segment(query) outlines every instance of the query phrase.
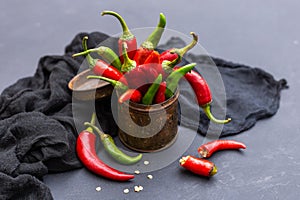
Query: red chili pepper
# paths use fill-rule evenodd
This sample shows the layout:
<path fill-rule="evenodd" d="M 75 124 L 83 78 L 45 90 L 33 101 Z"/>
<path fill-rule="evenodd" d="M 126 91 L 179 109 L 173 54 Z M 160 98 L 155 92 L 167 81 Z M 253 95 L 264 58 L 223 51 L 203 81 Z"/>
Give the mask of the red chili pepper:
<path fill-rule="evenodd" d="M 141 101 L 142 97 L 142 95 L 140 91 L 135 89 L 129 89 L 123 93 L 119 98 L 119 100 L 118 98 L 119 103 L 123 103 L 128 100 L 132 101 L 133 102 L 139 103 Z"/>
<path fill-rule="evenodd" d="M 213 163 L 210 161 L 204 159 L 198 158 L 188 155 L 189 156 L 182 157 L 179 162 L 180 162 L 180 165 L 186 169 L 196 174 L 208 177 L 215 175 L 217 172 L 217 168 L 214 163 Z"/>
<path fill-rule="evenodd" d="M 105 62 L 103 60 L 97 59 L 92 58 L 90 54 L 88 53 L 86 56 L 90 68 L 94 73 L 95 74 L 99 76 L 103 76 L 114 80 L 119 81 L 126 85 L 128 85 L 127 81 L 123 75 L 119 70 Z M 83 50 L 85 51 L 89 50 L 87 48 L 87 42 L 88 38 L 89 37 L 85 36 L 82 41 Z"/>
<path fill-rule="evenodd" d="M 167 85 L 165 81 L 161 83 L 157 92 L 154 99 L 154 103 L 156 103 L 156 104 L 164 102 L 166 100 L 165 93 L 166 89 L 166 85 Z"/>
<path fill-rule="evenodd" d="M 177 64 L 181 61 L 184 54 L 191 49 L 197 44 L 198 40 L 198 36 L 193 32 L 189 33 L 193 36 L 193 41 L 191 43 L 184 47 L 180 49 L 174 48 L 172 48 L 161 53 L 160 58 L 161 58 L 161 62 L 165 61 L 163 60 L 173 61 L 177 59 L 177 63 L 174 63 Z"/>
<path fill-rule="evenodd" d="M 156 48 L 164 30 L 166 24 L 166 20 L 165 16 L 161 13 L 160 12 L 160 17 L 159 22 L 156 28 L 155 29 L 149 36 L 141 45 L 138 49 L 135 55 L 134 59 L 138 65 L 144 64 L 145 61 L 148 57 L 154 50 L 154 48 Z"/>
<path fill-rule="evenodd" d="M 100 14 L 103 16 L 104 15 L 111 15 L 117 18 L 119 21 L 122 27 L 123 31 L 122 36 L 119 38 L 118 43 L 119 53 L 121 62 L 123 62 L 123 59 L 122 46 L 124 42 L 127 44 L 127 49 L 129 58 L 133 59 L 136 53 L 137 47 L 137 43 L 136 38 L 130 31 L 125 21 L 118 13 L 111 11 L 104 11 Z"/>
<path fill-rule="evenodd" d="M 146 64 L 149 65 L 149 68 L 152 68 L 156 70 L 157 72 L 157 74 L 159 74 L 163 73 L 162 63 L 161 65 L 160 60 L 160 56 L 159 52 L 155 51 L 153 51 L 147 58 L 144 63 L 146 66 Z"/>
<path fill-rule="evenodd" d="M 155 80 L 158 75 L 157 70 L 148 66 L 150 65 L 146 64 L 142 64 L 144 65 L 139 65 L 130 71 L 124 74 L 125 77 L 128 82 L 129 87 L 132 88 L 136 89 L 148 84 L 150 84 Z"/>
<path fill-rule="evenodd" d="M 212 141 L 202 145 L 198 148 L 198 152 L 202 157 L 206 158 L 210 157 L 213 153 L 220 150 L 233 149 L 238 149 L 243 148 L 241 149 L 246 149 L 246 145 L 240 142 L 239 142 L 232 140 L 215 140 L 213 141 Z"/>
<path fill-rule="evenodd" d="M 231 121 L 231 118 L 226 119 L 224 120 L 216 119 L 212 114 L 210 109 L 210 105 L 212 101 L 212 97 L 210 89 L 207 83 L 203 77 L 200 74 L 193 70 L 190 71 L 192 72 L 185 74 L 185 76 L 184 76 L 186 79 L 190 84 L 194 91 L 195 92 L 198 104 L 198 105 L 202 107 L 207 117 L 212 121 L 216 123 L 222 124 L 227 123 Z M 175 70 L 179 68 L 180 67 L 174 67 Z"/>
<path fill-rule="evenodd" d="M 122 73 L 118 70 L 112 66 L 109 65 L 105 62 L 99 59 L 95 64 L 95 65 L 90 67 L 94 73 L 95 75 L 102 76 L 118 81 L 122 82 L 123 84 L 128 85 L 127 80 L 124 78 Z"/>
<path fill-rule="evenodd" d="M 93 172 L 94 173 L 109 179 L 117 181 L 127 181 L 135 177 L 131 174 L 127 174 L 117 170 L 105 164 L 97 155 L 95 148 L 96 136 L 93 132 L 92 127 L 91 129 L 90 127 L 80 133 L 77 139 L 76 146 L 76 151 L 79 158 L 86 168 Z M 92 122 L 95 117 L 93 113 Z"/>

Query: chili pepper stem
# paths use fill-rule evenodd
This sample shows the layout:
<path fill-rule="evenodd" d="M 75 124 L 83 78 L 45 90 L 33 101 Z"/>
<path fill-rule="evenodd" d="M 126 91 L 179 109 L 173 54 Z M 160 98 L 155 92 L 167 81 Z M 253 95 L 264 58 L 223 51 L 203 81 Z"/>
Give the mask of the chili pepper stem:
<path fill-rule="evenodd" d="M 121 82 L 108 78 L 102 76 L 90 75 L 86 77 L 88 78 L 86 79 L 99 79 L 105 81 L 109 83 L 117 89 L 126 90 L 129 88 Z"/>
<path fill-rule="evenodd" d="M 122 72 L 126 72 L 130 71 L 134 68 L 136 67 L 136 63 L 135 61 L 130 59 L 127 52 L 127 47 L 128 49 L 126 42 L 123 42 L 122 45 L 122 51 L 123 59 L 124 61 L 122 66 L 121 69 Z"/>
<path fill-rule="evenodd" d="M 105 138 L 106 136 L 106 134 L 101 131 L 100 130 L 100 129 L 91 123 L 89 122 L 85 122 L 84 125 L 89 127 L 90 128 L 91 128 L 96 131 L 99 135 L 101 139 L 101 140 Z"/>
<path fill-rule="evenodd" d="M 96 114 L 94 111 L 91 118 L 90 124 L 95 125 L 96 118 Z M 89 127 L 85 130 L 92 133 L 93 133 L 93 129 L 90 127 Z"/>
<path fill-rule="evenodd" d="M 89 54 L 93 52 L 97 52 L 97 49 L 90 49 L 86 50 L 82 52 L 77 53 L 72 55 L 72 57 L 76 57 L 85 55 Z"/>
<path fill-rule="evenodd" d="M 87 53 L 86 58 L 90 66 L 90 68 L 94 67 L 95 66 L 97 61 L 94 59 L 88 54 Z M 88 36 L 84 36 L 82 40 L 82 46 L 84 51 L 87 51 L 88 49 L 87 44 Z"/>
<path fill-rule="evenodd" d="M 230 118 L 223 120 L 217 119 L 213 116 L 211 112 L 211 108 L 210 104 L 205 104 L 207 105 L 202 106 L 203 110 L 208 118 L 212 121 L 219 124 L 223 124 L 227 123 L 231 121 L 231 118 Z"/>
<path fill-rule="evenodd" d="M 101 12 L 101 14 L 102 16 L 107 15 L 111 15 L 117 18 L 119 21 L 122 27 L 123 33 L 124 34 L 120 37 L 123 39 L 129 40 L 133 38 L 134 36 L 130 31 L 125 21 L 122 17 L 122 16 L 117 13 L 113 11 L 105 11 Z"/>
<path fill-rule="evenodd" d="M 198 41 L 198 37 L 194 32 L 190 32 L 190 35 L 192 35 L 193 39 L 191 43 L 180 49 L 175 50 L 174 54 L 175 53 L 178 53 L 181 58 L 185 53 L 191 49 L 196 45 Z"/>

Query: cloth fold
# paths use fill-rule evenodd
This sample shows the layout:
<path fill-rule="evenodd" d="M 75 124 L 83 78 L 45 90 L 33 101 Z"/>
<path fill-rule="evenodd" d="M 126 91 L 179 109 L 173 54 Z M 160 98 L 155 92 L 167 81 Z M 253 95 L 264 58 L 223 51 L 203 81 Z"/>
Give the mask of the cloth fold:
<path fill-rule="evenodd" d="M 61 172 L 82 167 L 76 155 L 75 148 L 77 134 L 72 113 L 72 93 L 68 88 L 68 83 L 78 72 L 85 63 L 84 58 L 80 57 L 73 59 L 72 54 L 82 51 L 81 42 L 83 36 L 89 35 L 88 47 L 92 48 L 104 41 L 103 45 L 108 46 L 117 52 L 117 38 L 112 38 L 101 32 L 89 33 L 79 33 L 66 48 L 64 56 L 46 56 L 41 58 L 34 76 L 21 79 L 3 91 L 0 97 L 0 199 L 53 199 L 50 190 L 42 181 L 43 176 L 49 173 Z M 217 66 L 224 84 L 227 102 L 226 115 L 235 119 L 230 123 L 223 126 L 220 137 L 239 133 L 250 128 L 260 119 L 274 115 L 279 108 L 280 94 L 281 89 L 285 88 L 287 83 L 284 79 L 277 81 L 268 73 L 260 69 L 232 63 L 216 58 L 211 58 L 207 56 L 188 54 L 182 63 L 195 62 L 199 64 L 201 69 L 207 69 L 212 66 Z M 189 97 L 191 90 L 185 81 L 181 81 L 180 88 L 182 99 L 179 106 L 195 114 L 186 117 L 181 115 L 181 125 L 197 129 L 200 134 L 205 135 L 214 129 L 204 114 Z M 183 46 L 184 42 L 179 38 L 171 38 L 169 42 L 158 48 L 163 49 Z M 99 109 L 104 111 L 105 116 L 98 115 L 98 119 L 106 119 L 110 109 L 109 101 L 105 100 Z M 102 120 L 103 125 L 114 133 L 117 129 L 110 120 Z M 218 98 L 211 103 L 213 107 L 219 105 Z M 209 73 L 203 73 L 208 77 Z"/>

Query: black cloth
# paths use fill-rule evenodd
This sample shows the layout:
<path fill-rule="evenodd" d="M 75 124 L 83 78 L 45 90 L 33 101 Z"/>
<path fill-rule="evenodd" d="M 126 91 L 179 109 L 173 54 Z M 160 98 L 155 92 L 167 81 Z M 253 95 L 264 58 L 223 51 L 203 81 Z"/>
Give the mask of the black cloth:
<path fill-rule="evenodd" d="M 105 45 L 117 50 L 117 39 L 113 38 L 101 33 L 95 32 L 90 34 L 86 33 L 79 33 L 66 48 L 65 56 L 46 56 L 40 59 L 38 67 L 34 76 L 21 79 L 3 91 L 0 98 L 0 199 L 53 199 L 50 190 L 42 181 L 43 176 L 48 173 L 62 172 L 82 167 L 75 153 L 75 144 L 78 134 L 74 124 L 72 108 L 77 102 L 72 102 L 72 93 L 67 86 L 72 77 L 77 73 L 85 59 L 81 58 L 72 59 L 71 54 L 82 51 L 81 40 L 84 35 L 89 35 L 88 48 L 94 47 L 106 39 Z M 274 115 L 279 107 L 280 90 L 286 86 L 286 80 L 276 81 L 271 75 L 260 69 L 232 63 L 216 58 L 212 59 L 206 56 L 188 54 L 183 62 L 196 62 L 203 68 L 216 64 L 224 82 L 227 99 L 227 116 L 232 117 L 233 121 L 222 128 L 221 136 L 236 134 L 248 129 L 255 124 L 257 120 Z M 203 112 L 196 107 L 193 99 L 187 98 L 190 90 L 183 80 L 180 87 L 182 99 L 179 106 L 200 115 L 199 120 L 195 120 L 191 117 L 181 117 L 181 125 L 196 128 L 200 134 L 205 135 L 208 129 L 208 119 L 204 116 Z M 97 117 L 108 132 L 115 132 L 117 128 L 109 113 L 110 103 L 106 98 L 98 109 L 103 111 L 103 115 Z M 172 38 L 169 42 L 159 48 L 183 47 L 184 43 L 178 38 Z M 216 98 L 211 106 L 219 106 Z M 87 113 L 88 119 L 91 113 Z"/>

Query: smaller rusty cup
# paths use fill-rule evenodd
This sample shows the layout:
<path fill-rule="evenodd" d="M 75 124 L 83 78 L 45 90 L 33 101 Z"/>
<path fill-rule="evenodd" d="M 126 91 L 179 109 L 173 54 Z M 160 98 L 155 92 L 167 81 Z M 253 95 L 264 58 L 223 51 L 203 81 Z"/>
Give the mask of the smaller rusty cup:
<path fill-rule="evenodd" d="M 149 105 L 138 104 L 133 102 L 127 102 L 119 105 L 118 110 L 118 119 L 119 133 L 118 131 L 119 138 L 124 145 L 133 150 L 141 152 L 153 152 L 160 151 L 170 146 L 176 141 L 178 128 L 178 110 L 177 112 L 178 104 L 179 90 L 176 90 L 175 94 L 170 98 L 165 101 L 159 104 Z"/>

